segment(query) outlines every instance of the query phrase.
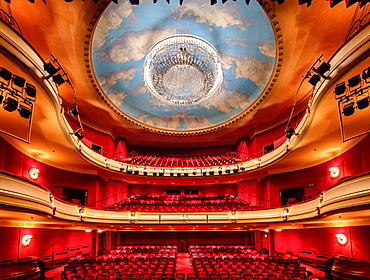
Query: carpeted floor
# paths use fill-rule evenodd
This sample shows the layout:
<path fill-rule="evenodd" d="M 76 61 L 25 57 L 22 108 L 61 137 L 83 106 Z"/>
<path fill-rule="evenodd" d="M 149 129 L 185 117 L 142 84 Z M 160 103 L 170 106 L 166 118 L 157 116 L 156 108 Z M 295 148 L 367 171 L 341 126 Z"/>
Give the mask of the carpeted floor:
<path fill-rule="evenodd" d="M 186 252 L 180 252 L 182 253 L 178 253 L 177 262 L 177 273 L 187 273 L 185 274 L 192 272 L 192 268 L 191 263 L 189 258 L 189 254 Z"/>

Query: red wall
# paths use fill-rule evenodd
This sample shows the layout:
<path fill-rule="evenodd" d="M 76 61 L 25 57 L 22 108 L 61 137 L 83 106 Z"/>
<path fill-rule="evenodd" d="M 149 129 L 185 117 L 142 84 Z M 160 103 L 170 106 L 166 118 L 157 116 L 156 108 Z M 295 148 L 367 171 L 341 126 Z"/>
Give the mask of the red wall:
<path fill-rule="evenodd" d="M 129 185 L 129 189 L 128 191 L 129 195 L 165 195 L 167 189 L 180 189 L 182 194 L 185 189 L 189 190 L 192 189 L 198 189 L 201 195 L 227 195 L 225 194 L 236 195 L 237 193 L 237 187 L 235 184 L 215 185 L 191 186 L 180 186 L 172 185 L 168 186 L 158 185 L 143 185 L 137 184 L 139 185 Z"/>
<path fill-rule="evenodd" d="M 229 232 L 216 231 L 212 232 L 120 232 L 121 245 L 161 245 L 159 244 L 168 245 L 178 245 L 179 235 L 183 237 L 186 236 L 188 245 L 215 244 L 228 244 L 251 245 L 244 243 L 249 241 L 249 238 L 246 238 L 245 235 L 249 235 L 249 232 Z"/>
<path fill-rule="evenodd" d="M 321 255 L 325 256 L 340 255 L 352 258 L 364 259 L 365 260 L 370 260 L 370 257 L 368 253 L 370 250 L 370 243 L 368 239 L 370 235 L 370 226 L 363 226 L 359 227 L 339 227 L 315 229 L 289 230 L 283 230 L 280 232 L 275 232 L 275 247 L 276 251 L 285 253 L 289 251 L 298 256 L 300 250 L 304 250 L 313 251 L 313 255 Z M 347 237 L 348 243 L 344 245 L 340 245 L 336 240 L 336 233 L 344 233 Z"/>
<path fill-rule="evenodd" d="M 84 231 L 43 229 L 29 228 L 6 228 L 0 227 L 0 234 L 1 238 L 0 247 L 0 261 L 10 259 L 17 260 L 17 259 L 31 256 L 40 257 L 52 256 L 53 252 L 64 251 L 68 250 L 68 248 L 74 248 L 84 246 L 89 246 L 91 249 L 92 241 L 92 234 Z M 21 241 L 24 234 L 31 234 L 33 237 L 30 244 L 28 246 L 24 246 Z"/>

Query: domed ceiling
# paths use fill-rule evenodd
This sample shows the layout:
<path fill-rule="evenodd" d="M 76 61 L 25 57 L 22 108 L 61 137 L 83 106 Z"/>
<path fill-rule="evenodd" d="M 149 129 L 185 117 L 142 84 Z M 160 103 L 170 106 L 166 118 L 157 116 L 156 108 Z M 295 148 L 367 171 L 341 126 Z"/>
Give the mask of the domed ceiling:
<path fill-rule="evenodd" d="M 274 69 L 276 53 L 275 35 L 270 22 L 261 6 L 253 0 L 248 6 L 243 2 L 228 2 L 211 6 L 208 1 L 196 0 L 189 0 L 178 6 L 178 1 L 173 1 L 169 4 L 163 1 L 157 3 L 141 1 L 139 5 L 133 6 L 127 1 L 121 1 L 117 4 L 110 4 L 102 15 L 94 32 L 92 50 L 92 64 L 98 82 L 107 99 L 119 109 L 120 114 L 154 130 L 187 133 L 194 131 L 206 131 L 212 128 L 229 123 L 248 109 L 264 92 Z M 143 69 L 147 53 L 158 41 L 177 34 L 185 34 L 198 37 L 212 45 L 220 55 L 223 74 L 223 79 L 221 87 L 215 96 L 204 103 L 181 106 L 164 104 L 149 92 L 143 80 Z M 193 79 L 189 79 L 184 82 L 188 83 Z"/>

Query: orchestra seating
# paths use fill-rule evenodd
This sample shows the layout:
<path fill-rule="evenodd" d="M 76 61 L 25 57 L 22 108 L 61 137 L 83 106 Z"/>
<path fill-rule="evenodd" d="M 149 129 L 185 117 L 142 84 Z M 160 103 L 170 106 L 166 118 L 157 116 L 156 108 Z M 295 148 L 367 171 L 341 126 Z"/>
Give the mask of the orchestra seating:
<path fill-rule="evenodd" d="M 235 245 L 228 246 L 224 245 L 198 245 L 189 247 L 189 252 L 194 272 L 194 278 L 199 279 L 212 279 L 216 280 L 231 279 L 261 279 L 266 280 L 270 279 L 289 280 L 301 280 L 309 278 L 305 267 L 301 267 L 298 257 L 289 255 L 275 256 L 269 256 L 267 250 L 262 250 L 258 251 L 247 246 Z"/>
<path fill-rule="evenodd" d="M 171 245 L 152 245 L 150 246 L 118 246 L 107 252 L 101 252 L 98 257 L 94 258 L 90 257 L 78 257 L 71 259 L 62 271 L 61 278 L 69 280 L 78 279 L 98 279 L 103 280 L 112 279 L 116 280 L 127 279 L 162 279 L 166 276 L 173 278 L 176 273 L 177 246 Z"/>
<path fill-rule="evenodd" d="M 126 200 L 108 207 L 106 208 L 109 209 L 128 211 L 200 211 L 236 211 L 249 210 L 252 208 L 250 204 L 231 195 L 217 196 L 206 196 L 198 195 L 200 196 L 186 195 L 169 195 L 161 196 L 133 196 Z"/>
<path fill-rule="evenodd" d="M 286 255 L 269 256 L 266 248 L 258 251 L 248 246 L 238 245 L 189 245 L 189 256 L 192 266 L 192 271 L 187 273 L 177 273 L 177 246 L 166 245 L 134 246 L 126 246 L 118 246 L 107 252 L 101 252 L 98 257 L 79 257 L 71 259 L 62 272 L 62 279 L 69 280 L 79 279 L 118 280 L 128 279 L 133 280 L 144 280 L 148 279 L 159 280 L 193 280 L 197 279 L 204 280 L 238 280 L 247 279 L 254 280 L 258 279 L 267 280 L 299 280 L 308 279 L 308 274 L 305 267 L 301 267 L 298 257 Z"/>

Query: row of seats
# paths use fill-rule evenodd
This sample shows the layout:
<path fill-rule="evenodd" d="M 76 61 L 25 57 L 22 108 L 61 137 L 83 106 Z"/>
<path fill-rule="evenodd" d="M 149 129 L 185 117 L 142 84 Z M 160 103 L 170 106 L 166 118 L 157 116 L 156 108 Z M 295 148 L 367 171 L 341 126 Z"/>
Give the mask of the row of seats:
<path fill-rule="evenodd" d="M 179 196 L 175 197 L 171 196 L 142 197 L 138 196 L 134 196 L 121 202 L 108 207 L 106 208 L 109 209 L 128 211 L 240 211 L 252 209 L 252 206 L 244 201 L 230 195 L 231 196 L 202 196 L 194 197 L 191 199 L 185 196 Z"/>
<path fill-rule="evenodd" d="M 262 279 L 266 280 L 279 279 L 292 279 L 301 280 L 309 278 L 305 268 L 301 266 L 298 258 L 288 255 L 272 257 L 268 255 L 267 250 L 258 251 L 252 248 L 240 246 L 219 246 L 215 247 L 207 246 L 195 246 L 189 249 L 191 259 L 194 272 L 197 278 L 202 280 L 209 279 L 215 280 L 230 279 Z"/>
<path fill-rule="evenodd" d="M 226 165 L 238 163 L 239 159 L 229 155 L 205 156 L 183 157 L 166 156 L 149 155 L 137 155 L 124 161 L 126 162 L 135 165 L 153 166 L 160 167 L 204 167 Z"/>

